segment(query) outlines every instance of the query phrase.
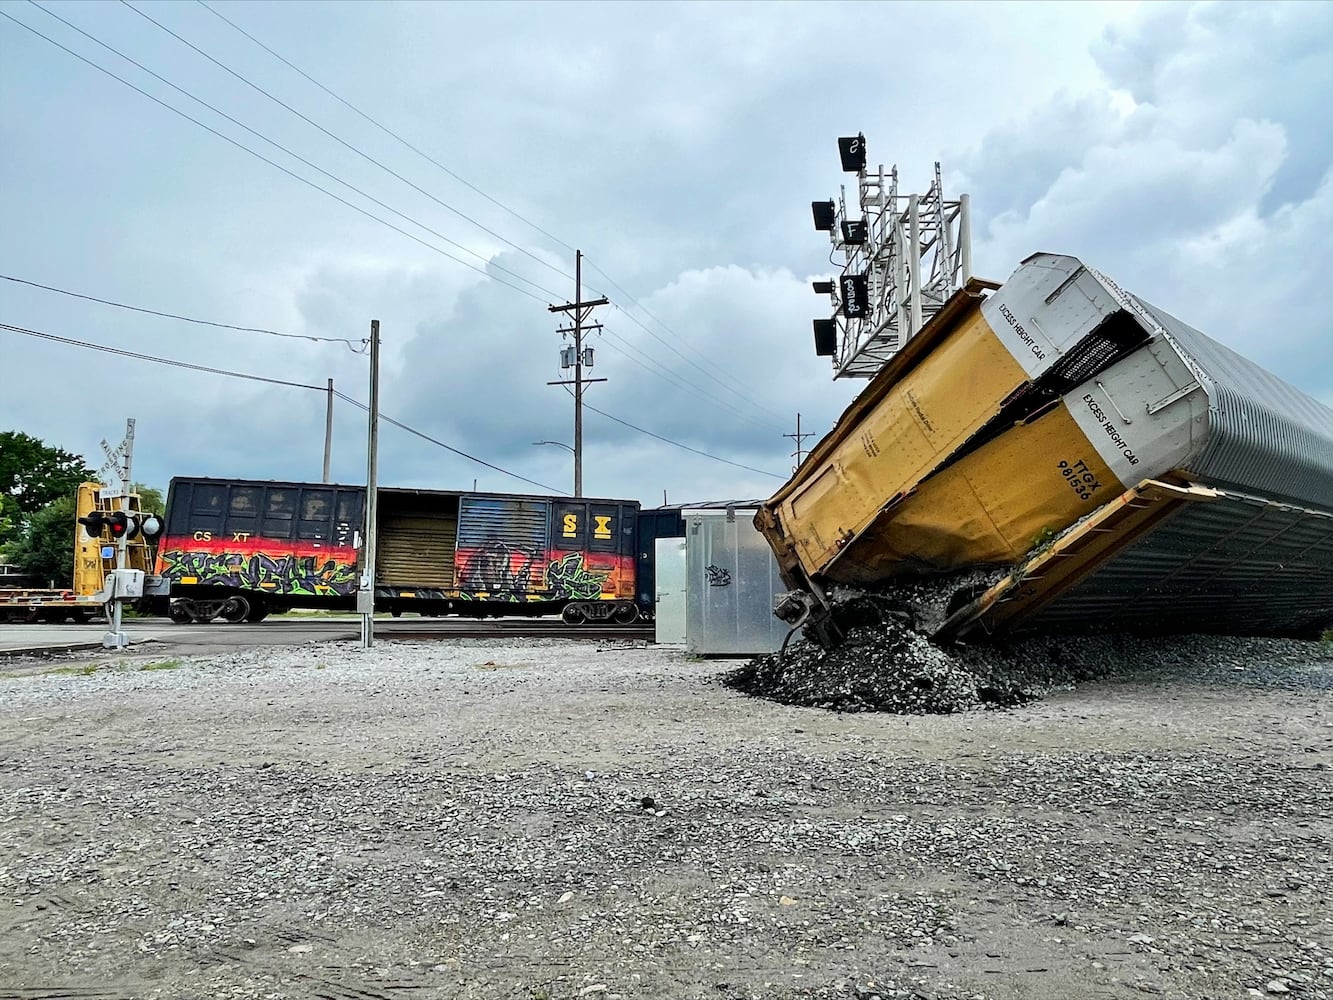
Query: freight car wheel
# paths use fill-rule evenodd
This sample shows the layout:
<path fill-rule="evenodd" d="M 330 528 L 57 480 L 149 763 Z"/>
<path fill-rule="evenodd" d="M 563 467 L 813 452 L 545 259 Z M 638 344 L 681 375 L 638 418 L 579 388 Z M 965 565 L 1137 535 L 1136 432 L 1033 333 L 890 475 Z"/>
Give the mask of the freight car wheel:
<path fill-rule="evenodd" d="M 244 597 L 238 595 L 228 600 L 222 607 L 220 614 L 223 620 L 231 624 L 237 624 L 245 621 L 250 613 L 251 609 L 250 602 Z"/>
<path fill-rule="evenodd" d="M 194 619 L 194 615 L 187 601 L 175 600 L 170 602 L 168 610 L 168 616 L 173 623 L 180 624 L 186 624 L 191 623 Z"/>
<path fill-rule="evenodd" d="M 266 602 L 257 599 L 250 602 L 250 608 L 244 620 L 249 623 L 257 623 L 263 621 L 269 614 L 270 610 Z"/>
<path fill-rule="evenodd" d="M 639 615 L 638 608 L 632 604 L 625 604 L 616 608 L 613 613 L 613 619 L 617 624 L 626 625 L 634 624 L 638 619 Z"/>
<path fill-rule="evenodd" d="M 581 607 L 575 604 L 570 604 L 565 606 L 562 612 L 562 619 L 566 624 L 573 625 L 583 624 L 588 618 Z"/>

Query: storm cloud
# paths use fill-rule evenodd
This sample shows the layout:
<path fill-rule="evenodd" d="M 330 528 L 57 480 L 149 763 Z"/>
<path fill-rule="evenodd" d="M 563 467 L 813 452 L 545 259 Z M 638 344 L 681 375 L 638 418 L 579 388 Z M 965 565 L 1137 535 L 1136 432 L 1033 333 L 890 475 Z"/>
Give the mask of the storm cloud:
<path fill-rule="evenodd" d="M 331 139 L 122 5 L 47 4 L 51 11 L 334 175 L 333 181 L 191 101 L 28 3 L 4 2 L 0 38 L 0 273 L 169 312 L 350 343 L 319 342 L 182 324 L 0 281 L 0 321 L 118 348 L 320 387 L 367 399 L 367 360 L 357 348 L 375 317 L 383 328 L 382 411 L 439 441 L 524 478 L 513 478 L 389 425 L 381 430 L 382 483 L 524 492 L 573 488 L 569 452 L 536 441 L 572 442 L 571 397 L 560 385 L 558 317 L 546 308 L 573 297 L 573 247 L 585 251 L 584 294 L 609 297 L 596 334 L 585 424 L 585 493 L 656 502 L 768 496 L 791 469 L 795 423 L 822 435 L 863 383 L 839 380 L 813 351 L 809 321 L 825 307 L 808 282 L 833 274 L 827 241 L 810 227 L 808 201 L 837 193 L 836 136 L 865 132 L 872 162 L 898 163 L 905 189 L 923 189 L 941 159 L 949 195 L 972 194 L 976 271 L 1001 280 L 1036 250 L 1075 253 L 1140 295 L 1333 404 L 1333 350 L 1321 300 L 1333 234 L 1333 137 L 1325 95 L 1333 90 L 1333 7 L 1321 4 L 1011 5 L 732 4 L 426 5 L 230 4 L 217 8 L 261 41 L 444 165 L 443 171 L 323 92 L 198 4 L 134 5 L 362 152 Z M 99 465 L 97 442 L 137 418 L 136 478 L 164 487 L 172 475 L 319 479 L 326 403 L 322 392 L 226 378 L 4 333 L 0 424 L 83 453 Z M 18 26 L 17 19 L 405 232 L 381 224 L 208 133 Z M 339 399 L 334 436 L 334 478 L 364 482 L 365 412 Z"/>

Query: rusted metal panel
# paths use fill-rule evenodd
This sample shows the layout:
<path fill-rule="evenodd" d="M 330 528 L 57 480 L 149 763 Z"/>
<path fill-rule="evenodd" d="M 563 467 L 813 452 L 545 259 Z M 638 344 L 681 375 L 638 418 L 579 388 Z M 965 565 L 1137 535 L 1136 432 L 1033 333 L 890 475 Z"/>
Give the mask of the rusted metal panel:
<path fill-rule="evenodd" d="M 419 587 L 448 589 L 454 586 L 454 553 L 457 537 L 458 525 L 456 512 L 451 518 L 442 512 L 437 516 L 424 515 L 386 516 L 381 520 L 376 557 L 376 583 L 381 586 L 414 588 Z"/>

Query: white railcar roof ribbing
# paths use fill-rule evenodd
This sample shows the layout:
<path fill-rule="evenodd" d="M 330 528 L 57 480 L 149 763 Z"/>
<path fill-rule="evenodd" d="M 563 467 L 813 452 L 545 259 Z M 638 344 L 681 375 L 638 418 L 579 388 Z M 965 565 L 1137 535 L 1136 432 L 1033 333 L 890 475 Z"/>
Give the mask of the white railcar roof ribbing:
<path fill-rule="evenodd" d="M 1174 317 L 1134 296 L 1134 302 L 1152 315 L 1187 361 L 1192 361 L 1209 396 L 1209 433 L 1201 448 L 1189 457 L 1189 471 L 1209 482 L 1333 511 L 1333 410 L 1253 362 Z"/>

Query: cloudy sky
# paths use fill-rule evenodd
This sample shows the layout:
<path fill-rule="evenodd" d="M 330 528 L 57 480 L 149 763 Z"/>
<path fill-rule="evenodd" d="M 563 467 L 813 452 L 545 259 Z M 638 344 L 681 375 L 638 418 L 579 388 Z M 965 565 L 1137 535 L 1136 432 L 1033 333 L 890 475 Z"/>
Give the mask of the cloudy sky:
<path fill-rule="evenodd" d="M 939 159 L 949 195 L 972 195 L 975 271 L 1001 280 L 1035 250 L 1074 253 L 1134 291 L 1333 405 L 1333 338 L 1326 301 L 1333 232 L 1333 3 L 830 4 L 413 4 L 213 3 L 272 54 L 199 3 L 2 2 L 0 22 L 0 274 L 156 310 L 296 335 L 362 341 L 373 317 L 383 323 L 382 413 L 531 483 L 475 463 L 390 425 L 381 427 L 381 483 L 523 492 L 570 491 L 571 455 L 540 440 L 572 443 L 572 400 L 558 386 L 560 337 L 548 305 L 573 298 L 573 248 L 585 251 L 585 290 L 610 297 L 599 336 L 585 422 L 585 494 L 662 501 L 769 496 L 790 470 L 795 424 L 822 435 L 864 382 L 839 380 L 813 350 L 809 321 L 827 306 L 810 292 L 809 279 L 831 276 L 826 238 L 812 230 L 808 203 L 838 191 L 837 136 L 865 132 L 872 163 L 898 164 L 904 190 L 924 190 Z M 101 461 L 98 443 L 137 418 L 135 478 L 163 488 L 173 474 L 317 480 L 322 472 L 324 393 L 149 363 L 0 330 L 0 423 Z M 145 354 L 337 390 L 364 403 L 368 396 L 368 359 L 344 344 L 227 330 L 142 315 L 0 279 L 0 323 Z M 365 482 L 365 414 L 339 400 L 333 442 L 334 479 Z M 90 61 L 271 160 L 265 162 L 89 65 Z M 342 104 L 278 59 L 283 58 L 368 116 Z M 438 162 L 432 163 L 380 129 L 381 124 Z"/>

